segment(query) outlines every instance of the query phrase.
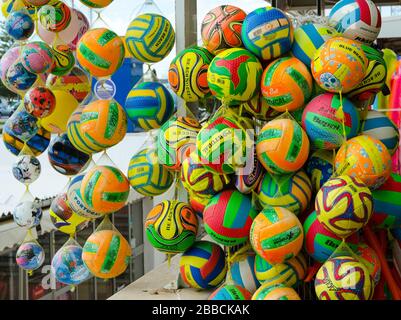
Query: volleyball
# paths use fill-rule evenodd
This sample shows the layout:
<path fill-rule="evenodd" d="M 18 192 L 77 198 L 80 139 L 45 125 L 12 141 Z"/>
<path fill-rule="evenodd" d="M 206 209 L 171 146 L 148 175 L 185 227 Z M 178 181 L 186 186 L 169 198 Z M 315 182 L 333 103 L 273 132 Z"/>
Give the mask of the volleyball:
<path fill-rule="evenodd" d="M 214 196 L 205 208 L 203 214 L 203 218 L 205 230 L 213 240 L 220 244 L 227 246 L 232 246 L 244 243 L 249 239 L 249 233 L 253 220 L 257 214 L 256 210 L 253 208 L 251 198 L 235 190 L 226 190 Z"/>
<path fill-rule="evenodd" d="M 194 102 L 209 96 L 210 92 L 207 81 L 207 77 L 209 65 L 213 59 L 213 55 L 209 53 L 206 49 L 196 46 L 192 46 L 192 47 L 185 49 L 178 54 L 171 63 L 168 72 L 168 80 L 172 89 L 176 94 L 178 96 L 187 102 Z"/>
<path fill-rule="evenodd" d="M 302 128 L 296 121 L 289 119 L 276 119 L 269 122 L 261 129 L 256 144 L 257 157 L 266 170 L 274 174 L 286 174 L 295 172 L 302 168 L 308 158 L 310 145 L 308 137 Z"/>
<path fill-rule="evenodd" d="M 255 147 L 254 152 L 253 158 L 248 159 L 246 166 L 238 169 L 235 173 L 235 185 L 238 191 L 244 194 L 249 194 L 254 191 L 258 190 L 260 184 L 264 176 L 265 171 L 260 161 L 257 159 Z"/>
<path fill-rule="evenodd" d="M 53 64 L 53 59 L 54 59 L 51 47 L 44 42 L 38 41 L 27 43 L 27 44 L 23 46 L 21 53 L 21 61 L 23 65 L 26 70 L 35 74 L 45 73 L 50 70 Z"/>
<path fill-rule="evenodd" d="M 161 195 L 169 189 L 173 182 L 173 174 L 158 162 L 156 150 L 149 148 L 147 148 L 142 150 L 131 158 L 128 169 L 128 178 L 132 188 L 139 193 L 145 196 L 154 196 Z"/>
<path fill-rule="evenodd" d="M 358 177 L 364 184 L 373 189 L 377 189 L 379 187 L 387 180 L 391 173 L 392 163 L 390 154 L 385 145 L 381 141 L 366 135 L 361 135 L 347 141 L 338 151 L 335 160 L 336 173 L 339 175 L 349 175 L 353 177 Z"/>
<path fill-rule="evenodd" d="M 269 285 L 271 284 L 265 284 L 267 285 L 262 285 L 255 293 L 252 298 L 252 300 L 301 300 L 301 299 L 298 294 L 293 288 L 285 287 L 285 286 L 281 284 L 277 284 L 272 286 Z"/>
<path fill-rule="evenodd" d="M 175 33 L 173 27 L 168 19 L 160 15 L 151 13 L 138 15 L 130 24 L 126 33 L 125 39 L 128 50 L 134 58 L 142 62 L 149 63 L 159 62 L 167 56 L 173 48 L 175 41 Z"/>
<path fill-rule="evenodd" d="M 82 182 L 80 191 L 85 203 L 91 209 L 100 214 L 106 214 L 117 211 L 124 207 L 129 195 L 130 188 L 129 181 L 119 169 L 111 166 L 95 166 L 87 172 Z"/>
<path fill-rule="evenodd" d="M 224 51 L 215 56 L 211 62 L 207 74 L 207 81 L 212 94 L 219 100 L 228 105 L 233 105 L 240 104 L 251 99 L 258 93 L 261 76 L 263 71 L 261 63 L 259 61 L 253 54 L 246 50 L 241 48 L 232 48 Z"/>
<path fill-rule="evenodd" d="M 330 150 L 339 148 L 344 143 L 345 139 L 354 137 L 359 133 L 360 120 L 359 113 L 353 104 L 347 99 L 336 94 L 330 93 L 325 93 L 316 97 L 305 106 L 302 117 L 302 125 L 308 136 L 312 145 L 316 149 L 321 149 Z M 344 129 L 346 136 L 344 138 Z"/>
<path fill-rule="evenodd" d="M 399 146 L 400 138 L 399 129 L 391 119 L 385 114 L 381 112 L 373 110 L 368 110 L 365 118 L 362 123 L 361 128 L 361 133 L 368 136 L 372 137 L 382 142 L 387 148 L 391 155 L 395 153 Z"/>
<path fill-rule="evenodd" d="M 225 254 L 222 248 L 213 242 L 205 241 L 196 241 L 193 246 L 184 253 L 181 257 L 179 265 L 180 265 L 180 274 L 184 282 L 190 287 L 198 289 L 208 289 L 217 287 L 225 278 L 227 270 L 225 262 Z"/>
<path fill-rule="evenodd" d="M 330 179 L 325 183 L 316 196 L 315 205 L 318 220 L 330 231 L 334 233 L 341 238 L 345 238 L 357 231 L 367 224 L 372 214 L 373 208 L 373 201 L 372 194 L 368 187 L 364 185 L 360 179 L 345 175 L 343 175 Z"/>
<path fill-rule="evenodd" d="M 336 3 L 331 10 L 329 16 L 329 24 L 334 27 L 347 38 L 370 44 L 375 41 L 379 34 L 381 29 L 381 13 L 373 1 L 369 0 L 343 0 Z"/>
<path fill-rule="evenodd" d="M 251 115 L 257 119 L 264 120 L 271 120 L 275 118 L 277 116 L 281 113 L 277 111 L 269 106 L 266 99 L 265 98 L 262 94 L 257 94 L 259 95 L 256 95 L 251 99 L 241 104 L 246 112 L 250 113 Z"/>
<path fill-rule="evenodd" d="M 255 270 L 255 254 L 249 254 L 243 258 L 232 263 L 227 273 L 226 279 L 226 283 L 231 283 L 237 286 L 243 287 L 251 293 L 255 292 L 259 286 L 259 282 L 256 277 Z"/>
<path fill-rule="evenodd" d="M 153 247 L 160 251 L 170 253 L 182 253 L 191 247 L 194 243 L 196 238 L 198 227 L 197 217 L 191 208 L 183 202 L 164 200 L 153 208 L 148 214 L 145 221 L 145 229 L 148 241 L 150 242 Z"/>
<path fill-rule="evenodd" d="M 310 178 L 312 185 L 313 190 L 315 193 L 318 192 L 325 182 L 331 178 L 334 173 L 334 156 L 335 156 L 333 152 L 329 150 L 324 150 L 320 149 L 313 152 L 309 158 L 305 167 L 306 172 Z"/>
<path fill-rule="evenodd" d="M 312 185 L 310 179 L 303 170 L 301 170 L 291 176 L 286 176 L 280 175 L 274 176 L 268 172 L 266 172 L 257 192 L 259 202 L 263 208 L 270 207 L 279 207 L 287 209 L 297 215 L 303 213 L 308 207 L 312 197 Z"/>
<path fill-rule="evenodd" d="M 307 23 L 302 25 L 295 29 L 294 34 L 294 40 L 291 52 L 293 56 L 300 60 L 310 69 L 312 60 L 317 50 L 328 40 L 334 37 L 340 36 L 340 34 L 332 27 L 326 25 L 314 23 Z"/>
<path fill-rule="evenodd" d="M 246 16 L 245 12 L 239 8 L 231 5 L 221 5 L 209 11 L 204 18 L 201 25 L 201 35 L 203 44 L 208 51 L 215 55 L 226 49 L 237 47 L 242 47 L 241 31 L 243 22 Z"/>
<path fill-rule="evenodd" d="M 366 244 L 361 242 L 362 243 L 359 243 L 354 251 L 356 255 L 357 255 L 359 259 L 367 268 L 373 280 L 375 285 L 380 281 L 381 275 L 381 263 L 377 254 L 373 249 Z"/>
<path fill-rule="evenodd" d="M 125 56 L 125 47 L 120 37 L 112 31 L 105 28 L 95 28 L 97 29 L 92 29 L 86 32 L 79 41 L 77 45 L 76 56 L 79 63 L 87 72 L 96 77 L 104 77 L 109 76 L 116 72 L 120 67 Z"/>
<path fill-rule="evenodd" d="M 289 111 L 293 111 L 302 107 L 309 101 L 312 93 L 312 77 L 307 67 L 299 60 L 293 57 L 285 57 L 276 60 L 269 64 L 263 73 L 261 84 L 261 91 L 268 105 L 272 108 L 280 112 Z"/>
<path fill-rule="evenodd" d="M 320 87 L 329 92 L 338 92 L 347 93 L 356 87 L 364 78 L 368 64 L 367 58 L 360 44 L 356 41 L 340 37 L 335 37 L 326 41 L 316 52 L 311 64 L 311 69 L 313 77 Z"/>
<path fill-rule="evenodd" d="M 96 100 L 85 107 L 82 111 L 80 122 L 80 130 L 83 136 L 96 146 L 97 148 L 105 149 L 113 146 L 119 143 L 124 137 L 127 131 L 127 118 L 124 110 L 115 100 Z"/>
<path fill-rule="evenodd" d="M 243 22 L 241 34 L 244 45 L 247 49 L 260 58 L 265 61 L 274 59 L 290 51 L 294 37 L 293 27 L 291 21 L 285 13 L 279 9 L 272 7 L 263 7 L 255 10 L 248 14 Z"/>
<path fill-rule="evenodd" d="M 9 14 L 5 22 L 5 29 L 8 34 L 17 41 L 26 40 L 34 33 L 35 27 L 32 17 L 28 13 L 21 10 L 22 11 L 14 11 Z"/>
<path fill-rule="evenodd" d="M 278 207 L 275 208 L 269 207 L 264 209 L 261 213 L 257 215 L 252 224 L 250 232 L 250 243 L 257 254 L 271 264 L 283 263 L 298 255 L 302 247 L 303 241 L 303 229 L 301 223 L 293 213 L 286 209 Z"/>
<path fill-rule="evenodd" d="M 209 296 L 208 300 L 251 300 L 252 294 L 246 289 L 240 286 L 236 285 L 224 284 L 226 285 L 224 285 L 217 289 Z"/>
<path fill-rule="evenodd" d="M 92 234 L 87 240 L 83 248 L 82 258 L 85 265 L 94 276 L 100 278 L 105 279 L 114 278 L 125 272 L 125 271 L 128 266 L 132 254 L 132 250 L 128 242 L 118 231 L 110 230 L 100 230 Z"/>
<path fill-rule="evenodd" d="M 363 263 L 350 256 L 336 256 L 338 257 L 331 258 L 324 263 L 316 275 L 315 284 L 315 289 L 318 300 L 369 300 L 372 298 L 374 289 L 374 284 L 367 268 Z"/>
<path fill-rule="evenodd" d="M 172 96 L 165 86 L 163 84 L 156 82 L 143 82 L 138 85 L 134 86 L 128 94 L 125 104 L 125 110 L 129 119 L 131 120 L 136 130 L 144 130 L 146 131 L 159 128 L 170 118 L 174 111 L 174 101 Z"/>

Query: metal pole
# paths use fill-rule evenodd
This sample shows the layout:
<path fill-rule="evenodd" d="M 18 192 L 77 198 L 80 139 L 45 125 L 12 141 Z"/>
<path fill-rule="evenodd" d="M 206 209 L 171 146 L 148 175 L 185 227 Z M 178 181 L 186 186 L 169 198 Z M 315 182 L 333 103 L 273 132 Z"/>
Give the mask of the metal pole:
<path fill-rule="evenodd" d="M 98 299 L 97 295 L 98 293 L 97 282 L 97 278 L 95 277 L 93 277 L 94 283 L 94 300 L 98 300 L 97 297 Z M 93 232 L 95 232 L 96 228 L 96 223 L 94 220 L 92 223 L 93 228 Z"/>
<path fill-rule="evenodd" d="M 132 237 L 133 239 L 132 232 L 133 221 L 132 216 L 132 203 L 129 203 L 128 206 L 128 226 L 129 224 L 128 232 L 129 242 L 131 245 L 132 241 Z M 129 280 L 131 284 L 133 281 L 133 262 L 134 258 L 131 257 L 129 265 Z M 135 252 L 135 247 L 133 249 Z"/>

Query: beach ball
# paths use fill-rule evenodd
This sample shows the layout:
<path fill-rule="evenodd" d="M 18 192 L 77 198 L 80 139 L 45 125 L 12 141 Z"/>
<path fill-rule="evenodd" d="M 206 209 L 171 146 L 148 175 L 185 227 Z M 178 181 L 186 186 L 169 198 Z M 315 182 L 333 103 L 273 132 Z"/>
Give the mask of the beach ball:
<path fill-rule="evenodd" d="M 86 219 L 95 219 L 100 217 L 103 215 L 96 212 L 89 208 L 89 207 L 84 201 L 80 190 L 82 182 L 85 176 L 85 173 L 81 173 L 72 178 L 68 186 L 67 193 L 67 198 L 69 206 L 73 212 L 82 217 Z"/>
<path fill-rule="evenodd" d="M 330 150 L 339 148 L 344 142 L 347 137 L 347 139 L 355 137 L 359 133 L 360 119 L 359 114 L 356 108 L 349 100 L 344 97 L 341 99 L 339 95 L 331 93 L 325 93 L 316 97 L 306 105 L 302 115 L 302 126 L 306 132 L 313 148 L 320 149 Z M 344 129 L 346 137 L 344 137 Z"/>
<path fill-rule="evenodd" d="M 335 154 L 330 150 L 324 150 L 320 149 L 313 152 L 309 158 L 306 164 L 305 169 L 306 172 L 310 178 L 312 184 L 313 192 L 318 192 L 325 182 L 333 176 L 334 172 L 334 160 Z"/>
<path fill-rule="evenodd" d="M 257 254 L 271 264 L 282 263 L 287 261 L 298 255 L 302 247 L 303 241 L 303 230 L 302 225 L 294 213 L 286 209 L 278 207 L 267 207 L 258 214 L 254 220 L 250 232 L 250 243 Z"/>
<path fill-rule="evenodd" d="M 400 138 L 399 129 L 391 119 L 384 113 L 377 111 L 373 110 L 369 110 L 361 125 L 361 134 L 369 136 L 381 141 L 387 148 L 392 156 L 397 150 L 399 146 L 399 142 Z"/>
<path fill-rule="evenodd" d="M 294 36 L 292 23 L 286 14 L 279 9 L 272 7 L 263 7 L 255 10 L 248 14 L 243 22 L 241 34 L 244 46 L 254 54 L 265 61 L 277 58 L 282 55 L 290 51 L 292 46 Z"/>
<path fill-rule="evenodd" d="M 89 73 L 95 77 L 104 77 L 109 76 L 116 72 L 121 65 L 125 56 L 125 49 L 121 38 L 114 32 L 105 28 L 95 28 L 97 29 L 92 29 L 86 32 L 79 41 L 77 47 L 77 62 Z"/>
<path fill-rule="evenodd" d="M 240 286 L 236 285 L 225 284 L 217 289 L 209 296 L 208 300 L 251 300 L 252 294 L 246 289 Z"/>
<path fill-rule="evenodd" d="M 191 247 L 195 242 L 198 229 L 198 223 L 197 218 L 190 206 L 185 203 L 174 200 L 164 200 L 153 208 L 146 217 L 144 226 L 147 238 L 153 247 L 162 252 L 171 253 L 182 253 Z"/>
<path fill-rule="evenodd" d="M 208 289 L 217 287 L 225 278 L 227 270 L 225 262 L 225 254 L 222 248 L 218 245 L 212 242 L 206 241 L 196 241 L 193 246 L 183 253 L 180 260 L 180 274 L 184 282 L 190 287 L 198 289 Z"/>
<path fill-rule="evenodd" d="M 107 7 L 109 5 L 114 1 L 112 0 L 78 0 L 82 3 L 88 7 L 96 9 L 103 8 Z"/>
<path fill-rule="evenodd" d="M 53 199 L 50 208 L 49 213 L 51 221 L 56 228 L 61 232 L 66 234 L 73 235 L 78 232 L 82 230 L 88 226 L 88 219 L 77 214 L 71 209 L 66 193 L 61 193 Z"/>
<path fill-rule="evenodd" d="M 299 60 L 293 57 L 285 57 L 276 60 L 269 64 L 263 73 L 261 83 L 261 91 L 268 105 L 272 108 L 280 112 L 289 111 L 293 111 L 302 107 L 309 101 L 312 93 L 312 77 L 307 67 Z"/>
<path fill-rule="evenodd" d="M 45 43 L 40 41 L 34 41 L 36 42 L 31 42 L 25 45 L 22 49 L 21 56 L 21 60 L 23 65 L 28 71 L 36 74 L 43 73 L 50 71 L 53 64 L 53 55 L 51 47 Z"/>
<path fill-rule="evenodd" d="M 52 133 L 60 134 L 67 131 L 67 122 L 71 115 L 78 106 L 78 101 L 71 94 L 66 91 L 60 90 L 55 90 L 51 89 L 56 99 L 56 106 L 54 110 L 50 115 L 45 118 L 41 119 L 41 126 L 48 131 Z"/>
<path fill-rule="evenodd" d="M 368 268 L 363 263 L 352 257 L 348 256 L 339 256 L 328 259 L 321 267 L 316 275 L 315 284 L 315 289 L 318 300 L 368 300 L 372 299 L 374 288 L 373 280 L 369 273 Z"/>
<path fill-rule="evenodd" d="M 272 286 L 269 285 L 271 284 L 266 284 L 264 285 L 263 285 L 256 291 L 252 297 L 252 300 L 301 300 L 301 299 L 298 294 L 293 288 L 287 287 L 281 284 L 277 284 Z"/>
<path fill-rule="evenodd" d="M 294 40 L 293 45 L 291 50 L 291 54 L 301 61 L 310 69 L 312 61 L 317 50 L 328 40 L 334 37 L 340 36 L 340 34 L 332 27 L 323 24 L 313 23 L 307 23 L 302 25 L 295 29 L 294 34 Z"/>
<path fill-rule="evenodd" d="M 236 105 L 249 100 L 255 96 L 258 93 L 261 76 L 263 71 L 261 63 L 259 61 L 253 54 L 246 50 L 241 48 L 231 48 L 223 51 L 214 57 L 209 66 L 207 74 L 207 80 L 211 93 L 218 99 L 228 105 Z"/>
<path fill-rule="evenodd" d="M 267 171 L 257 191 L 258 199 L 263 208 L 270 207 L 279 207 L 287 209 L 297 215 L 303 213 L 309 206 L 312 196 L 312 185 L 310 180 L 306 173 L 302 170 L 301 170 L 291 176 L 273 175 L 268 172 Z"/>
<path fill-rule="evenodd" d="M 272 108 L 268 105 L 267 101 L 263 95 L 261 94 L 257 94 L 259 95 L 256 95 L 251 99 L 241 104 L 245 111 L 249 113 L 254 117 L 257 119 L 262 120 L 271 120 L 280 115 L 281 113 L 278 111 Z"/>
<path fill-rule="evenodd" d="M 189 202 L 191 207 L 194 211 L 197 214 L 198 218 L 203 220 L 203 214 L 205 207 L 206 207 L 213 196 L 202 196 L 195 193 L 191 191 L 188 191 Z"/>
<path fill-rule="evenodd" d="M 82 257 L 83 249 L 78 245 L 72 244 L 68 244 L 59 249 L 54 256 L 52 260 L 51 265 L 52 272 L 58 282 L 68 285 L 77 285 L 87 280 L 90 276 L 90 272 L 86 267 L 83 261 Z"/>
<path fill-rule="evenodd" d="M 139 193 L 145 196 L 155 196 L 160 195 L 167 191 L 171 186 L 173 182 L 173 175 L 162 165 L 158 161 L 156 149 L 147 148 L 142 150 L 131 158 L 128 169 L 128 178 L 132 188 Z"/>
<path fill-rule="evenodd" d="M 209 96 L 210 92 L 207 80 L 208 68 L 214 56 L 205 49 L 197 46 L 193 46 L 182 51 L 174 58 L 170 65 L 168 73 L 168 80 L 172 89 L 176 94 L 187 102 L 194 102 Z"/>
<path fill-rule="evenodd" d="M 401 176 L 395 173 L 391 173 L 391 174 L 387 181 L 381 186 L 377 189 L 372 191 L 374 207 L 373 213 L 371 219 L 373 226 L 381 228 L 396 228 L 401 227 L 401 203 L 400 199 L 401 191 Z"/>
<path fill-rule="evenodd" d="M 308 255 L 318 262 L 323 263 L 329 259 L 342 242 L 343 240 L 338 236 L 334 233 L 330 231 L 318 220 L 317 216 L 316 211 L 313 211 L 306 219 L 303 226 L 305 238 L 304 243 L 304 248 Z M 345 239 L 345 241 L 350 248 L 354 249 L 360 240 L 358 233 L 355 233 Z"/>
<path fill-rule="evenodd" d="M 237 286 L 243 287 L 251 293 L 255 292 L 259 286 L 259 282 L 256 277 L 255 270 L 255 254 L 249 254 L 241 259 L 233 262 L 227 272 L 226 283 L 231 283 Z"/>
<path fill-rule="evenodd" d="M 85 265 L 94 276 L 100 278 L 105 279 L 114 278 L 125 272 L 128 266 L 132 254 L 132 250 L 128 242 L 118 231 L 112 230 L 101 230 L 93 233 L 87 240 L 83 248 L 82 258 Z"/>
<path fill-rule="evenodd" d="M 118 168 L 110 166 L 95 166 L 87 172 L 82 182 L 80 191 L 84 201 L 89 207 L 91 209 L 100 214 L 108 214 L 119 210 L 124 207 L 129 195 L 130 187 L 128 179 L 124 175 Z"/>
<path fill-rule="evenodd" d="M 235 190 L 226 190 L 214 196 L 205 208 L 203 214 L 203 218 L 205 230 L 213 240 L 220 244 L 227 246 L 232 246 L 241 244 L 247 241 L 249 237 L 249 233 L 253 220 L 257 214 L 256 210 L 252 206 L 252 202 L 250 197 Z"/>
<path fill-rule="evenodd" d="M 256 146 L 257 157 L 266 170 L 274 174 L 286 174 L 295 172 L 302 168 L 308 158 L 310 146 L 309 140 L 305 132 L 297 122 L 293 120 L 284 118 L 270 121 L 263 126 L 257 139 Z"/>
<path fill-rule="evenodd" d="M 164 124 L 160 129 L 156 144 L 158 152 L 158 156 L 159 162 L 169 170 L 177 171 L 181 170 L 181 165 L 184 160 L 191 152 L 195 148 L 196 138 L 201 127 L 198 121 L 192 118 L 186 117 L 173 117 Z"/>
<path fill-rule="evenodd" d="M 372 194 L 368 187 L 364 185 L 360 178 L 342 175 L 335 178 L 329 179 L 322 187 L 316 196 L 315 205 L 318 220 L 330 231 L 334 233 L 341 238 L 345 238 L 357 231 L 367 224 L 372 214 L 373 208 L 373 201 Z"/>
<path fill-rule="evenodd" d="M 295 288 L 306 275 L 307 267 L 307 263 L 305 258 L 301 252 L 297 256 L 283 263 L 271 264 L 258 255 L 256 255 L 255 260 L 255 273 L 257 278 L 261 285 L 265 285 L 269 284 L 271 286 L 278 284 L 282 284 L 287 287 L 293 287 Z"/>
<path fill-rule="evenodd" d="M 123 108 L 114 100 L 96 100 L 85 107 L 82 111 L 80 122 L 80 130 L 83 136 L 93 143 L 100 149 L 105 149 L 113 146 L 117 144 L 125 137 L 127 130 L 127 117 Z"/>
<path fill-rule="evenodd" d="M 17 251 L 16 256 L 16 262 L 18 266 L 25 270 L 29 271 L 38 269 L 43 263 L 45 259 L 45 253 L 43 247 L 39 243 L 32 241 L 28 242 L 21 244 Z"/>
<path fill-rule="evenodd" d="M 203 44 L 206 49 L 215 55 L 226 49 L 237 47 L 242 47 L 243 45 L 241 37 L 241 31 L 243 22 L 246 16 L 245 12 L 239 8 L 231 5 L 221 5 L 209 11 L 204 18 L 201 25 L 201 35 Z"/>
<path fill-rule="evenodd" d="M 361 135 L 349 140 L 339 149 L 335 158 L 335 167 L 337 175 L 349 175 L 353 177 L 358 177 L 364 184 L 373 189 L 377 189 L 379 187 L 387 180 L 390 175 L 392 166 L 391 157 L 389 152 L 386 147 L 381 141 L 366 135 Z"/>
<path fill-rule="evenodd" d="M 361 242 L 357 245 L 355 250 L 354 251 L 354 252 L 358 257 L 361 262 L 366 266 L 373 280 L 375 285 L 377 285 L 380 280 L 381 276 L 381 263 L 379 258 L 376 252 L 370 247 L 366 244 Z"/>
<path fill-rule="evenodd" d="M 16 62 L 10 65 L 8 69 L 5 70 L 4 75 L 4 79 L 3 83 L 6 88 L 15 93 L 23 96 L 24 92 L 31 88 L 35 84 L 38 79 L 38 75 L 35 74 L 27 70 L 24 66 L 21 59 L 16 61 Z"/>
<path fill-rule="evenodd" d="M 18 204 L 12 211 L 14 221 L 19 227 L 23 227 L 29 229 L 37 226 L 40 224 L 43 214 L 40 205 L 34 202 L 30 201 L 23 201 Z"/>
<path fill-rule="evenodd" d="M 56 98 L 51 90 L 45 87 L 34 87 L 27 91 L 24 98 L 24 106 L 27 112 L 37 118 L 44 118 L 50 115 L 54 110 L 56 106 Z"/>
<path fill-rule="evenodd" d="M 126 32 L 125 39 L 128 50 L 133 57 L 138 60 L 145 63 L 153 63 L 158 62 L 165 58 L 170 52 L 174 46 L 175 42 L 175 32 L 172 25 L 168 19 L 158 14 L 152 13 L 146 13 L 138 16 L 130 23 Z"/>
<path fill-rule="evenodd" d="M 125 104 L 125 110 L 129 119 L 132 121 L 134 126 L 137 131 L 145 130 L 146 131 L 159 128 L 171 117 L 175 109 L 173 97 L 166 87 L 162 84 L 157 82 L 143 82 L 138 85 L 134 86 L 128 94 Z"/>
<path fill-rule="evenodd" d="M 81 171 L 89 164 L 90 156 L 87 154 L 75 148 L 70 141 L 66 133 L 65 133 L 53 138 L 48 148 L 48 155 L 49 161 L 52 167 L 58 172 L 64 175 L 70 176 L 78 174 Z"/>
<path fill-rule="evenodd" d="M 0 69 L 1 81 L 2 81 L 5 86 L 6 84 L 6 77 L 8 69 L 18 60 L 19 60 L 21 52 L 21 47 L 19 46 L 14 46 L 6 51 L 2 56 L 0 60 Z"/>
<path fill-rule="evenodd" d="M 88 96 L 91 91 L 91 84 L 88 77 L 84 71 L 75 65 L 66 75 L 60 75 L 50 74 L 46 81 L 46 87 L 52 91 L 57 90 L 67 91 L 69 93 L 80 103 Z"/>
<path fill-rule="evenodd" d="M 254 153 L 253 158 L 247 160 L 246 166 L 242 168 L 240 167 L 235 173 L 235 185 L 238 191 L 244 194 L 248 194 L 254 191 L 258 190 L 260 184 L 265 174 L 265 170 L 260 162 L 257 158 L 256 154 L 256 150 L 254 147 Z"/>
<path fill-rule="evenodd" d="M 58 44 L 58 45 L 53 46 L 52 50 L 53 56 L 53 65 L 51 71 L 52 74 L 57 75 L 65 75 L 69 73 L 74 66 L 75 64 L 75 58 L 73 53 L 71 49 L 66 45 L 62 44 Z"/>
<path fill-rule="evenodd" d="M 31 16 L 27 12 L 23 11 L 12 11 L 8 16 L 5 22 L 5 29 L 8 34 L 17 41 L 26 40 L 33 34 L 35 28 L 33 20 Z"/>
<path fill-rule="evenodd" d="M 39 22 L 46 30 L 53 32 L 59 32 L 67 28 L 71 21 L 71 10 L 64 2 L 60 1 L 51 5 L 45 5 L 40 8 L 37 14 Z"/>
<path fill-rule="evenodd" d="M 12 169 L 13 175 L 20 183 L 28 184 L 32 183 L 37 180 L 41 172 L 41 165 L 39 161 L 35 156 L 31 155 L 20 155 L 14 163 Z"/>
<path fill-rule="evenodd" d="M 313 77 L 320 87 L 329 92 L 338 92 L 347 93 L 356 87 L 364 78 L 368 64 L 367 58 L 361 46 L 358 42 L 342 37 L 335 37 L 326 41 L 316 52 L 312 61 L 311 68 Z"/>
<path fill-rule="evenodd" d="M 90 25 L 89 21 L 85 15 L 80 11 L 76 9 L 73 9 L 78 21 L 76 24 L 78 28 L 78 31 L 75 36 L 71 42 L 68 42 L 68 46 L 69 46 L 71 50 L 75 51 L 77 49 L 77 45 L 79 41 L 86 32 L 90 29 Z"/>
<path fill-rule="evenodd" d="M 381 29 L 381 24 L 382 24 L 380 11 L 375 4 L 374 1 L 368 0 L 343 0 L 336 3 L 331 10 L 329 16 L 329 24 L 334 27 L 347 38 L 370 44 L 377 39 Z"/>
<path fill-rule="evenodd" d="M 37 123 L 37 118 L 30 114 L 23 108 L 18 108 L 12 115 L 12 116 L 5 121 L 3 128 L 5 130 L 10 130 L 10 132 L 24 142 L 28 141 L 38 133 L 39 127 Z"/>

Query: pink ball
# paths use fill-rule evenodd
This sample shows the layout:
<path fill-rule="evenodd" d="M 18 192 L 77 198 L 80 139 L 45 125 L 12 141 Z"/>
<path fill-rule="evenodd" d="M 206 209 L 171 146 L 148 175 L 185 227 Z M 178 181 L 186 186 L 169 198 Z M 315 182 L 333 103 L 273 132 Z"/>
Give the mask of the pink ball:
<path fill-rule="evenodd" d="M 30 72 L 37 74 L 44 73 L 50 70 L 53 65 L 54 59 L 52 51 L 50 47 L 45 43 L 40 41 L 36 41 L 27 44 L 23 47 L 21 55 L 22 63 L 25 68 Z"/>
<path fill-rule="evenodd" d="M 70 46 L 71 50 L 75 51 L 77 47 L 77 44 L 83 35 L 89 30 L 90 26 L 90 24 L 88 20 L 85 15 L 81 12 L 75 9 L 73 9 L 78 18 L 79 31 L 78 31 L 76 36 L 73 41 L 72 40 L 69 44 L 69 48 Z"/>
<path fill-rule="evenodd" d="M 5 78 L 8 70 L 12 64 L 18 60 L 20 55 L 20 51 L 21 47 L 17 46 L 10 49 L 3 55 L 0 61 L 0 77 L 3 83 L 5 82 Z"/>

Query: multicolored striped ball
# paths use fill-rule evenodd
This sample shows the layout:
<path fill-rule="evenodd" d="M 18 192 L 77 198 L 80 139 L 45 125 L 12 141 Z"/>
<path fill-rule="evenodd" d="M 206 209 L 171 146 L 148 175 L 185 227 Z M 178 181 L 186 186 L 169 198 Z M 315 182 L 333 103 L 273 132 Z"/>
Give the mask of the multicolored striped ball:
<path fill-rule="evenodd" d="M 306 173 L 307 173 L 311 180 L 312 188 L 315 193 L 318 192 L 323 185 L 327 180 L 331 178 L 334 173 L 334 160 L 335 154 L 330 150 L 315 150 L 309 158 L 305 168 Z"/>
<path fill-rule="evenodd" d="M 192 247 L 183 254 L 180 260 L 180 274 L 184 282 L 190 287 L 200 289 L 208 289 L 217 287 L 225 278 L 227 270 L 225 260 L 225 254 L 222 248 L 218 245 L 212 242 L 206 241 L 196 241 Z"/>
<path fill-rule="evenodd" d="M 206 207 L 213 196 L 201 196 L 191 191 L 188 191 L 189 201 L 190 204 L 192 208 L 197 215 L 199 219 L 203 220 L 203 214 L 205 207 Z"/>
<path fill-rule="evenodd" d="M 251 293 L 255 292 L 259 286 L 259 282 L 255 274 L 255 254 L 249 254 L 240 260 L 233 262 L 227 273 L 226 279 L 226 283 L 232 283 L 237 286 L 243 287 Z"/>
<path fill-rule="evenodd" d="M 204 210 L 203 215 L 205 230 L 211 237 L 215 241 L 220 244 L 227 246 L 232 246 L 244 243 L 249 239 L 249 232 L 253 220 L 257 214 L 255 210 L 252 206 L 251 198 L 235 190 L 227 190 L 218 194 L 211 199 Z"/>
<path fill-rule="evenodd" d="M 226 285 L 224 285 L 217 289 L 209 296 L 208 300 L 251 300 L 252 294 L 246 289 L 240 286 L 236 285 L 224 284 Z"/>
<path fill-rule="evenodd" d="M 240 105 L 245 109 L 243 110 L 247 112 L 257 119 L 264 120 L 271 120 L 280 115 L 280 112 L 277 111 L 269 106 L 266 99 L 265 98 L 262 94 L 257 94 L 259 95 L 256 95 L 251 99 L 247 101 Z"/>
<path fill-rule="evenodd" d="M 298 294 L 293 288 L 285 287 L 285 286 L 281 284 L 277 284 L 272 286 L 268 283 L 263 285 L 255 292 L 255 293 L 252 298 L 252 300 L 301 300 L 301 299 Z"/>

